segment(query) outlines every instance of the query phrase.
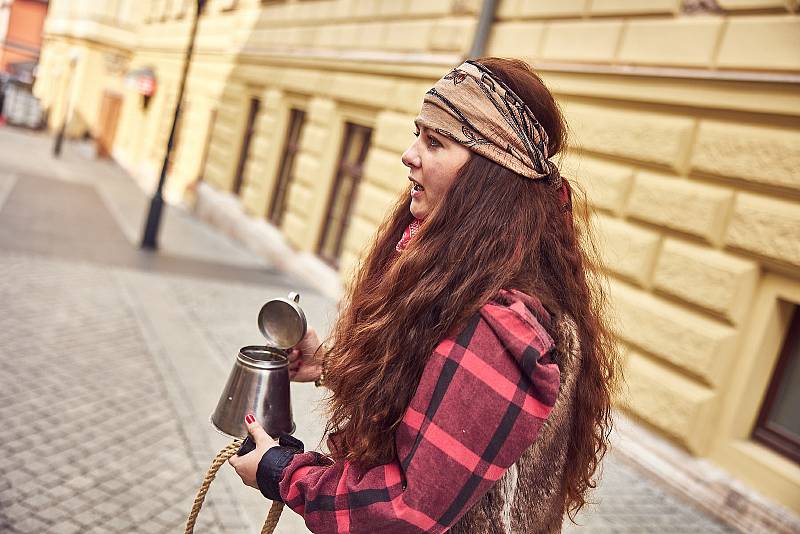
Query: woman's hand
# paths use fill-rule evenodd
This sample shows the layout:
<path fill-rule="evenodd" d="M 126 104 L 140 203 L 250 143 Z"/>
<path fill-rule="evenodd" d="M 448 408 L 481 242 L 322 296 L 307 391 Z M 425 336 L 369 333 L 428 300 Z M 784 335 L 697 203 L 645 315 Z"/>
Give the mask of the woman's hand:
<path fill-rule="evenodd" d="M 233 455 L 228 461 L 242 479 L 243 483 L 259 490 L 256 476 L 259 463 L 265 453 L 272 447 L 279 444 L 271 438 L 257 421 L 253 415 L 249 414 L 245 418 L 247 429 L 256 444 L 256 448 L 250 452 L 242 456 Z"/>
<path fill-rule="evenodd" d="M 323 349 L 320 347 L 321 343 L 315 330 L 311 327 L 309 327 L 303 339 L 289 351 L 289 374 L 290 380 L 297 382 L 312 382 L 320 377 L 322 370 L 322 365 Z"/>

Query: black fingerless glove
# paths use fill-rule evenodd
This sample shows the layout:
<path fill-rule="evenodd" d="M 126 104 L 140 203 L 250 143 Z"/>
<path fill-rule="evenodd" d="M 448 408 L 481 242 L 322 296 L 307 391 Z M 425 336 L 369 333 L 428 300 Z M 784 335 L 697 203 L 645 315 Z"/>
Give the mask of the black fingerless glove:
<path fill-rule="evenodd" d="M 258 487 L 262 494 L 270 500 L 284 502 L 280 495 L 279 484 L 283 476 L 283 472 L 292 460 L 294 455 L 304 452 L 304 444 L 299 440 L 287 434 L 284 434 L 279 437 L 279 446 L 272 447 L 263 455 L 259 463 L 256 476 Z"/>

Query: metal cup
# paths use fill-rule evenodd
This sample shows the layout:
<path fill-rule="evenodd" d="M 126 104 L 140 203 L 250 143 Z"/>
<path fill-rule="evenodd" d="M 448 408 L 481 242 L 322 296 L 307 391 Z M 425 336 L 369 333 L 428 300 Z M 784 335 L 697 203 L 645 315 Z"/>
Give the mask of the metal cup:
<path fill-rule="evenodd" d="M 211 417 L 211 422 L 217 430 L 231 437 L 244 439 L 248 434 L 243 418 L 251 412 L 269 434 L 274 437 L 284 433 L 293 434 L 295 427 L 292 416 L 288 367 L 288 355 L 285 350 L 297 344 L 305 335 L 307 326 L 305 315 L 299 305 L 299 295 L 291 292 L 288 297 L 272 299 L 263 305 L 258 317 L 259 329 L 267 340 L 268 346 L 246 346 L 240 350 L 217 406 Z"/>
<path fill-rule="evenodd" d="M 285 352 L 275 348 L 255 346 L 246 346 L 241 349 L 216 408 L 211 417 L 212 424 L 221 432 L 233 438 L 245 438 L 248 434 L 244 421 L 245 414 L 252 413 L 269 434 L 274 437 L 284 433 L 293 434 L 295 427 L 292 416 L 288 367 L 288 358 Z"/>

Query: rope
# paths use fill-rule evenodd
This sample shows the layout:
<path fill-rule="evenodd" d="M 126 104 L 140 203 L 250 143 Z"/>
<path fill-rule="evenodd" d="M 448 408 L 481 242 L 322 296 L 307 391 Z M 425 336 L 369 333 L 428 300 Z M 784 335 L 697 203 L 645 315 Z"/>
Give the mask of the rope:
<path fill-rule="evenodd" d="M 280 501 L 273 501 L 260 534 L 272 534 L 276 527 L 284 507 L 284 503 Z"/>
<path fill-rule="evenodd" d="M 212 462 L 197 493 L 190 513 L 187 519 L 185 534 L 193 534 L 196 520 L 210 486 L 221 466 L 231 457 L 237 453 L 243 441 L 240 439 L 236 439 L 220 451 Z M 272 534 L 276 527 L 285 503 L 278 501 L 273 501 L 272 505 L 266 518 L 260 534 Z"/>

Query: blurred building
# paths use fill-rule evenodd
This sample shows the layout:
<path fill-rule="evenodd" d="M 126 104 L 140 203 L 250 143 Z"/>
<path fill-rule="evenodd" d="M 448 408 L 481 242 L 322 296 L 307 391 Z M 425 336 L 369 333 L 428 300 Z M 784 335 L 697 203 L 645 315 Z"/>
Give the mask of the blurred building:
<path fill-rule="evenodd" d="M 741 528 L 789 529 L 800 512 L 800 202 L 800 23 L 797 0 L 499 0 L 210 0 L 201 18 L 167 188 L 167 199 L 196 205 L 196 211 L 258 251 L 329 287 L 346 278 L 390 205 L 409 188 L 400 154 L 412 141 L 413 119 L 430 84 L 471 52 L 527 58 L 559 98 L 571 127 L 571 147 L 563 162 L 564 173 L 586 187 L 603 240 L 620 340 L 625 355 L 628 390 L 620 404 L 642 433 L 628 444 L 629 456 Z M 52 1 L 37 92 L 50 108 L 55 126 L 71 95 L 79 94 L 69 132 L 92 135 L 148 188 L 155 182 L 164 153 L 196 3 L 182 0 L 69 2 Z M 492 24 L 484 47 L 477 31 L 482 16 Z"/>
<path fill-rule="evenodd" d="M 19 72 L 20 74 L 30 72 L 38 60 L 42 41 L 42 30 L 48 7 L 48 0 L 0 0 L 0 72 L 11 73 Z"/>
<path fill-rule="evenodd" d="M 44 31 L 44 43 L 34 92 L 48 111 L 49 127 L 56 131 L 67 120 L 67 134 L 74 137 L 88 135 L 98 140 L 100 150 L 112 146 L 124 92 L 124 78 L 138 40 L 139 18 L 145 6 L 132 0 L 84 1 L 58 0 L 51 1 Z"/>
<path fill-rule="evenodd" d="M 45 121 L 44 114 L 39 102 L 31 93 L 31 88 L 37 69 L 42 41 L 42 32 L 48 6 L 47 0 L 0 0 L 0 125 L 5 123 L 33 128 L 41 128 Z"/>

